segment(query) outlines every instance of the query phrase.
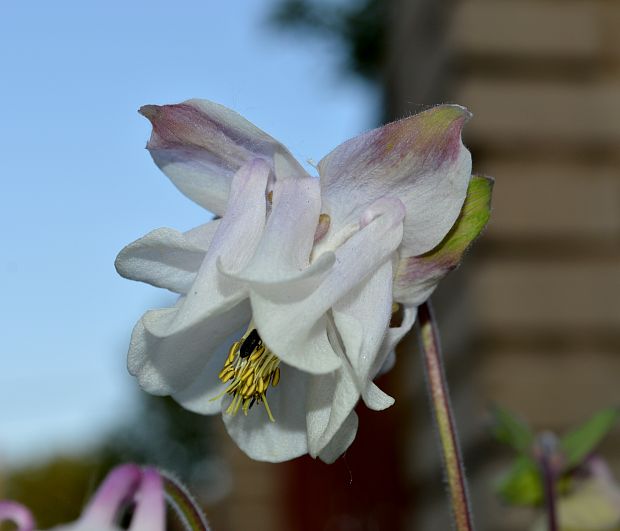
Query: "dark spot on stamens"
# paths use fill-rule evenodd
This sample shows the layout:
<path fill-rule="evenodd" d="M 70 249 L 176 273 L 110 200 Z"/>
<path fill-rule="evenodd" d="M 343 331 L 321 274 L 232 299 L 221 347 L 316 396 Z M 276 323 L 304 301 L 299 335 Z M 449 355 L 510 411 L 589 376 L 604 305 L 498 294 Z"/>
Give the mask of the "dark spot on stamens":
<path fill-rule="evenodd" d="M 262 341 L 256 329 L 253 329 L 243 342 L 240 348 L 240 357 L 245 358 L 249 357 L 252 353 L 262 345 Z"/>

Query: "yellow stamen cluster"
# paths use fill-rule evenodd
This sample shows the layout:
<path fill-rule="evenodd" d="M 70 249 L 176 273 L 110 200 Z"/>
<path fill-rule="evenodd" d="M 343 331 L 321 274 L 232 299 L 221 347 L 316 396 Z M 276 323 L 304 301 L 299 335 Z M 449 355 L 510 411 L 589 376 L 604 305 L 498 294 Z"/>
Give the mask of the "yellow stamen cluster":
<path fill-rule="evenodd" d="M 235 416 L 241 408 L 246 416 L 250 408 L 256 403 L 263 403 L 271 421 L 275 421 L 269 407 L 266 395 L 269 386 L 276 387 L 280 379 L 279 358 L 272 353 L 263 343 L 255 328 L 250 328 L 243 337 L 232 345 L 222 370 L 219 374 L 219 378 L 223 383 L 231 382 L 224 392 L 234 397 L 225 413 Z"/>

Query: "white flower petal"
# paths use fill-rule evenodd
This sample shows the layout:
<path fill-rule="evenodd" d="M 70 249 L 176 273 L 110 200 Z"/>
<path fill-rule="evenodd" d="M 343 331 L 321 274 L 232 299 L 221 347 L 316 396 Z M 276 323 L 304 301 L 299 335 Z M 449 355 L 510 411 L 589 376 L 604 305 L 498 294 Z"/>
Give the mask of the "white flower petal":
<path fill-rule="evenodd" d="M 340 428 L 333 437 L 332 439 L 319 454 L 318 457 L 323 461 L 328 464 L 335 462 L 349 447 L 355 438 L 358 426 L 358 418 L 355 412 L 352 411 L 342 424 Z"/>
<path fill-rule="evenodd" d="M 241 168 L 233 179 L 229 205 L 219 225 L 203 262 L 184 302 L 164 319 L 144 320 L 144 325 L 150 333 L 163 338 L 179 332 L 212 315 L 228 310 L 245 296 L 243 285 L 233 279 L 223 277 L 219 272 L 217 266 L 218 260 L 226 270 L 237 271 L 243 269 L 254 253 L 265 225 L 266 207 L 265 191 L 270 168 L 261 160 L 256 159 Z"/>
<path fill-rule="evenodd" d="M 402 205 L 397 199 L 381 199 L 364 212 L 364 226 L 336 251 L 336 262 L 323 281 L 307 298 L 294 302 L 280 300 L 282 289 L 264 290 L 252 292 L 252 308 L 258 331 L 265 342 L 283 361 L 300 369 L 315 374 L 323 374 L 338 368 L 340 362 L 327 339 L 325 315 L 336 303 L 390 257 L 402 240 L 402 220 L 404 213 Z"/>
<path fill-rule="evenodd" d="M 396 355 L 394 349 L 387 354 L 387 355 L 383 364 L 379 369 L 376 376 L 380 376 L 392 370 L 395 365 L 396 361 Z"/>
<path fill-rule="evenodd" d="M 362 394 L 364 402 L 368 408 L 377 411 L 382 411 L 393 405 L 395 401 L 394 398 L 382 391 L 377 385 L 370 381 Z"/>
<path fill-rule="evenodd" d="M 306 419 L 308 450 L 309 455 L 315 458 L 323 448 L 320 445 L 322 436 L 329 422 L 336 387 L 342 376 L 342 370 L 338 369 L 330 373 L 319 375 L 311 375 L 308 379 L 306 402 Z M 356 394 L 355 390 L 352 391 Z"/>
<path fill-rule="evenodd" d="M 170 327 L 170 321 L 174 319 L 176 308 L 148 311 L 135 327 L 132 336 L 128 356 L 128 371 L 137 378 L 140 385 L 147 392 L 157 395 L 168 395 L 186 390 L 209 363 L 214 352 L 227 338 L 250 320 L 251 315 L 249 301 L 246 300 L 226 311 L 222 311 L 218 308 L 216 313 L 196 322 L 184 330 L 165 337 L 158 337 L 148 331 L 148 327 L 165 329 Z M 165 321 L 164 325 L 158 325 L 157 320 Z"/>
<path fill-rule="evenodd" d="M 147 146 L 155 162 L 181 192 L 194 201 L 214 213 L 222 215 L 226 209 L 232 176 L 245 164 L 256 158 L 262 158 L 273 168 L 273 154 L 278 153 L 284 157 L 290 167 L 304 173 L 298 163 L 280 143 L 233 111 L 225 107 L 206 100 L 190 100 L 179 104 L 159 106 L 148 105 L 141 108 L 139 112 L 149 119 L 153 126 L 152 136 Z"/>
<path fill-rule="evenodd" d="M 371 372 L 373 378 L 379 375 L 383 374 L 391 369 L 395 362 L 395 349 L 398 344 L 411 329 L 417 317 L 417 306 L 406 305 L 402 305 L 402 321 L 398 327 L 390 327 L 387 331 L 377 356 L 376 362 Z"/>
<path fill-rule="evenodd" d="M 340 339 L 333 323 L 328 322 L 327 330 L 329 335 L 329 339 L 341 361 L 341 366 L 335 371 L 328 375 L 313 375 L 308 378 L 307 408 L 308 452 L 312 457 L 316 457 L 329 445 L 353 410 L 360 397 L 360 391 L 356 381 L 356 376 L 344 353 L 340 344 Z"/>
<path fill-rule="evenodd" d="M 335 260 L 332 256 L 318 262 L 318 266 L 308 268 L 320 212 L 320 197 L 319 180 L 309 177 L 295 178 L 279 177 L 287 174 L 281 168 L 283 157 L 275 156 L 277 180 L 273 190 L 273 205 L 260 242 L 252 259 L 236 277 L 249 283 L 251 289 L 256 285 L 257 289 L 266 284 L 271 290 L 276 284 L 281 292 L 290 292 L 284 284 L 303 280 L 302 284 L 308 285 L 307 279 L 323 272 Z M 310 288 L 315 287 L 310 283 Z"/>
<path fill-rule="evenodd" d="M 242 328 L 226 338 L 217 349 L 216 348 L 203 370 L 195 376 L 194 381 L 190 383 L 187 387 L 173 394 L 173 398 L 182 406 L 188 410 L 200 414 L 209 415 L 221 412 L 222 406 L 223 391 L 230 385 L 220 380 L 218 375 L 222 370 L 231 345 L 243 335 L 245 328 Z"/>
<path fill-rule="evenodd" d="M 125 247 L 118 255 L 115 264 L 118 273 L 123 277 L 144 282 L 179 293 L 185 294 L 193 282 L 221 220 L 216 220 L 191 230 L 184 234 L 173 229 L 161 228 L 153 231 Z"/>
<path fill-rule="evenodd" d="M 404 306 L 403 311 L 401 326 L 388 328 L 374 362 L 373 366 L 370 371 L 370 379 L 374 378 L 390 370 L 394 365 L 396 361 L 395 349 L 397 345 L 412 327 L 415 321 L 417 313 L 417 307 L 413 306 Z M 385 393 L 373 383 L 371 381 L 362 393 L 362 397 L 366 405 L 371 409 L 379 411 L 383 410 L 393 405 L 394 399 Z"/>
<path fill-rule="evenodd" d="M 349 140 L 332 151 L 318 165 L 321 178 L 323 209 L 331 218 L 332 227 L 338 228 L 357 218 L 362 210 L 378 198 L 385 196 L 398 197 L 406 206 L 405 228 L 402 246 L 404 256 L 419 255 L 435 247 L 451 228 L 459 213 L 464 200 L 471 170 L 471 156 L 461 141 L 461 129 L 470 115 L 464 108 L 454 105 L 444 105 L 384 126 Z"/>
<path fill-rule="evenodd" d="M 192 244 L 202 248 L 206 252 L 210 246 L 214 237 L 220 222 L 222 218 L 217 218 L 187 231 L 184 234 L 185 239 Z"/>
<path fill-rule="evenodd" d="M 385 336 L 371 373 L 378 377 L 392 369 L 396 362 L 396 356 L 395 349 L 397 345 L 401 340 L 409 331 L 414 324 L 417 313 L 417 307 L 413 306 L 405 306 L 403 312 L 403 318 L 400 326 L 389 328 Z M 394 404 L 394 399 L 385 393 L 371 381 L 362 394 L 362 397 L 368 408 L 375 410 L 380 411 Z"/>
<path fill-rule="evenodd" d="M 334 304 L 332 313 L 336 327 L 342 339 L 346 355 L 355 372 L 359 388 L 364 390 L 370 378 L 374 377 L 370 370 L 378 363 L 376 358 L 390 321 L 392 306 L 392 261 L 388 259 L 364 282 L 355 288 L 344 297 Z"/>
<path fill-rule="evenodd" d="M 270 420 L 263 404 L 255 404 L 246 416 L 241 412 L 234 416 L 224 413 L 223 418 L 228 432 L 242 450 L 251 458 L 262 461 L 279 462 L 292 459 L 308 452 L 306 432 L 305 411 L 305 394 L 307 375 L 291 367 L 281 364 L 281 377 L 279 387 L 270 388 L 267 394 L 268 403 L 276 422 Z"/>

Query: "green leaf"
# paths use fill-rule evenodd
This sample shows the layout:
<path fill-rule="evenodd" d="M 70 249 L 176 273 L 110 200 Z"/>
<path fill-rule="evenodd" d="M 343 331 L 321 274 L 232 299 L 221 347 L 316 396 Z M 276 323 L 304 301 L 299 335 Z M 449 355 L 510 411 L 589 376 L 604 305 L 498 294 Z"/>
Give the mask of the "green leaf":
<path fill-rule="evenodd" d="M 492 432 L 496 439 L 511 446 L 520 453 L 524 454 L 529 452 L 534 439 L 534 435 L 528 425 L 512 413 L 503 408 L 497 406 L 493 408 L 493 423 Z"/>
<path fill-rule="evenodd" d="M 560 446 L 564 454 L 566 460 L 565 467 L 569 469 L 579 465 L 594 449 L 613 427 L 617 421 L 619 416 L 619 412 L 617 408 L 607 408 L 597 413 L 585 423 L 560 439 Z"/>
<path fill-rule="evenodd" d="M 497 488 L 498 492 L 505 501 L 513 505 L 517 505 L 534 506 L 542 503 L 544 496 L 543 484 L 536 464 L 530 459 L 524 456 L 522 456 L 517 459 L 508 473 L 500 482 Z"/>
<path fill-rule="evenodd" d="M 494 181 L 488 177 L 472 175 L 468 188 L 466 197 L 460 214 L 453 227 L 440 244 L 424 256 L 435 259 L 442 257 L 455 256 L 455 266 L 467 248 L 486 226 L 490 216 L 491 198 Z"/>
<path fill-rule="evenodd" d="M 446 274 L 458 266 L 464 253 L 485 227 L 490 216 L 491 197 L 493 186 L 493 179 L 481 176 L 473 175 L 470 180 L 465 200 L 460 213 L 453 227 L 436 247 L 423 255 L 403 258 L 399 263 L 394 281 L 397 288 L 405 291 L 409 289 L 412 279 L 418 284 L 431 288 Z"/>

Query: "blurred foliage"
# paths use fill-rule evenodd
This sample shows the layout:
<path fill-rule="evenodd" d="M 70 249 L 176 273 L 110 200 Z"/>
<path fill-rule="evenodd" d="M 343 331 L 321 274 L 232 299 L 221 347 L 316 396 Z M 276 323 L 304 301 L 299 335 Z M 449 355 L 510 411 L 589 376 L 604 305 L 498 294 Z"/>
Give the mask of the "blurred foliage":
<path fill-rule="evenodd" d="M 173 472 L 185 483 L 202 482 L 201 472 L 205 465 L 213 457 L 215 450 L 214 440 L 215 421 L 219 421 L 218 417 L 198 415 L 180 407 L 171 397 L 158 397 L 141 393 L 142 407 L 135 419 L 118 429 L 103 445 L 102 452 L 108 462 L 120 463 L 127 462 L 148 463 Z"/>
<path fill-rule="evenodd" d="M 561 447 L 566 460 L 565 466 L 569 469 L 579 465 L 584 460 L 609 432 L 613 428 L 617 421 L 620 413 L 616 408 L 608 408 L 599 412 L 581 426 L 564 436 L 560 441 Z"/>
<path fill-rule="evenodd" d="M 527 452 L 533 443 L 534 435 L 531 429 L 526 422 L 510 412 L 500 407 L 493 408 L 493 417 L 494 421 L 492 427 L 493 434 L 497 440 L 509 445 L 519 453 Z"/>
<path fill-rule="evenodd" d="M 389 0 L 364 0 L 353 2 L 337 2 L 326 0 L 282 0 L 277 6 L 272 16 L 272 21 L 277 25 L 286 29 L 304 30 L 310 33 L 335 39 L 345 48 L 347 60 L 346 65 L 349 70 L 369 81 L 379 82 L 385 61 L 386 51 L 387 19 Z"/>
<path fill-rule="evenodd" d="M 505 409 L 497 407 L 493 411 L 493 420 L 492 432 L 496 439 L 512 447 L 517 453 L 517 457 L 509 470 L 497 485 L 497 491 L 506 502 L 515 505 L 535 506 L 542 504 L 544 495 L 543 482 L 534 453 L 536 436 L 527 424 L 517 416 Z M 557 490 L 560 495 L 568 493 L 572 487 L 573 473 L 577 471 L 615 425 L 620 414 L 617 408 L 607 408 L 595 414 L 583 424 L 559 439 L 559 455 L 562 465 L 557 484 Z"/>
<path fill-rule="evenodd" d="M 537 466 L 532 459 L 524 456 L 520 456 L 515 461 L 509 471 L 502 479 L 497 488 L 498 492 L 505 501 L 514 505 L 524 505 L 528 506 L 539 505 L 543 500 L 544 493 L 542 480 Z"/>

